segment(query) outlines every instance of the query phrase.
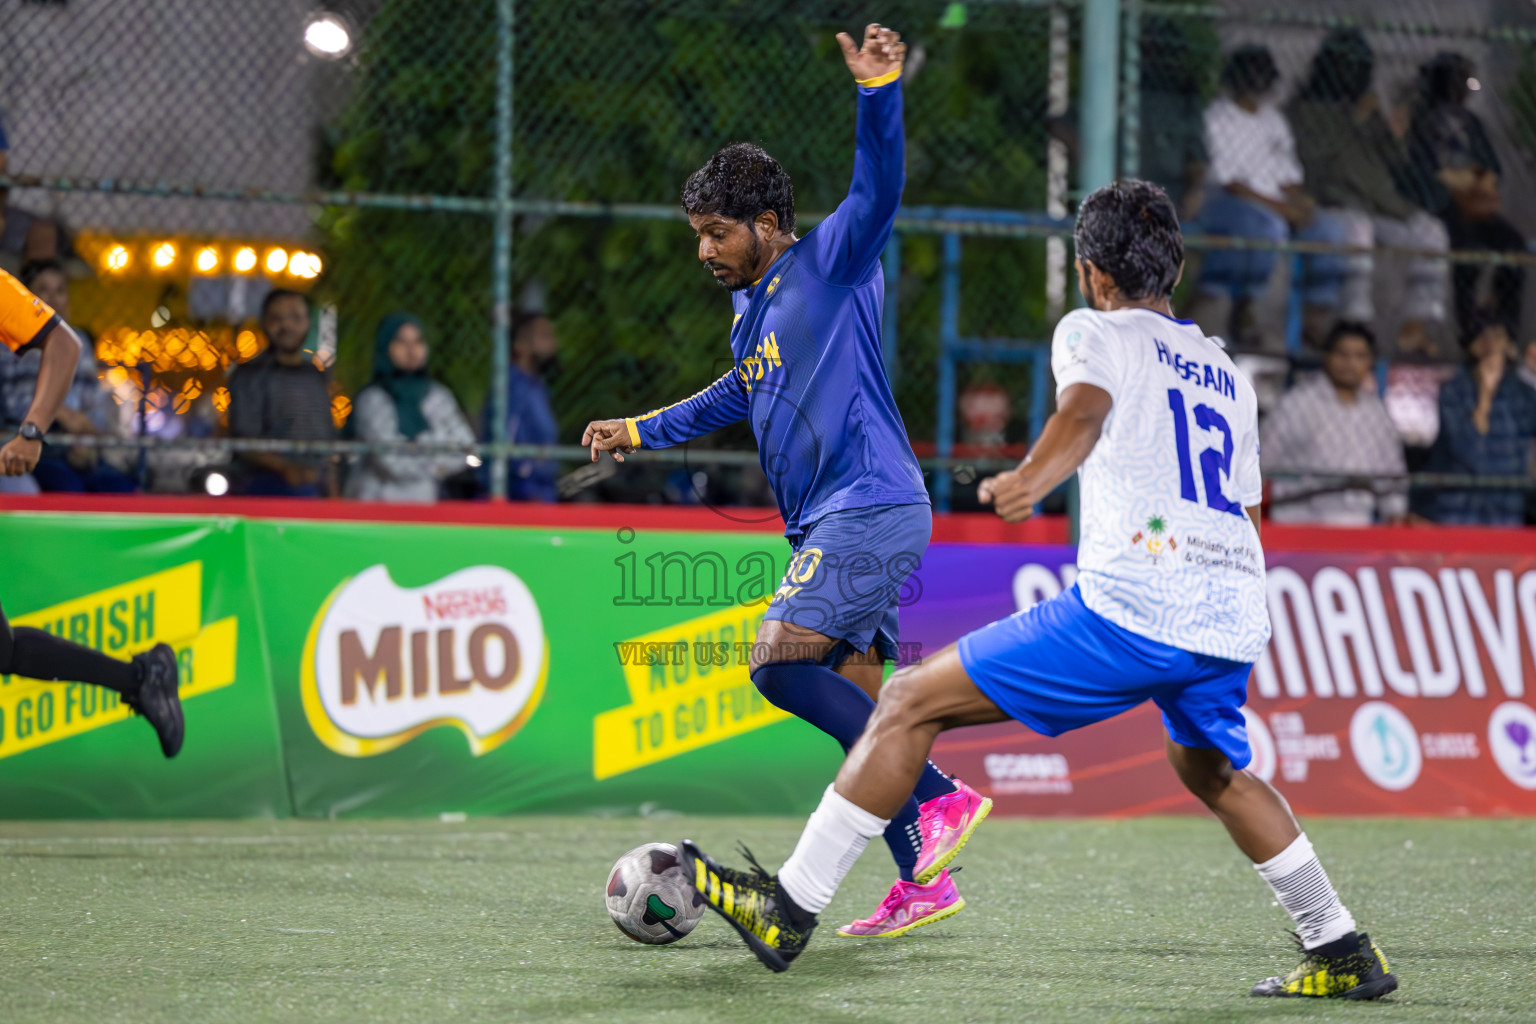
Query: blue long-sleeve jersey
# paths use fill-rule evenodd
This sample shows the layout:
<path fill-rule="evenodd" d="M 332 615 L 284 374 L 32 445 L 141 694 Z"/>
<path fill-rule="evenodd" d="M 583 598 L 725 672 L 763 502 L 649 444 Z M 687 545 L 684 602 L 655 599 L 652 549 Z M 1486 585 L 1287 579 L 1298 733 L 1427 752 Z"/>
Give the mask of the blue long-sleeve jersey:
<path fill-rule="evenodd" d="M 900 81 L 860 83 L 856 148 L 850 192 L 838 209 L 782 254 L 751 288 L 731 294 L 735 315 L 730 337 L 734 366 L 708 387 L 683 401 L 627 420 L 632 444 L 655 449 L 678 444 L 746 418 L 757 438 L 761 464 L 772 485 L 789 536 L 796 536 L 828 513 L 887 504 L 928 503 L 928 496 L 884 370 L 881 346 L 883 282 L 879 258 L 887 242 L 904 187 L 904 137 Z"/>

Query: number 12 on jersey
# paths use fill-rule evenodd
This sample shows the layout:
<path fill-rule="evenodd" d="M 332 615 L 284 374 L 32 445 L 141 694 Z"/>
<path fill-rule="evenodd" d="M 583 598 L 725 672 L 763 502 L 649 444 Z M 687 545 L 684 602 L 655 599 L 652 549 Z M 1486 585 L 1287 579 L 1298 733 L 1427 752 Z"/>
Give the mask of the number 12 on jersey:
<path fill-rule="evenodd" d="M 1222 442 L 1220 448 L 1212 447 L 1201 452 L 1199 458 L 1205 493 L 1205 504 L 1215 510 L 1242 516 L 1245 512 L 1240 504 L 1227 500 L 1222 491 L 1222 479 L 1230 478 L 1234 443 L 1231 430 L 1225 418 L 1210 406 L 1202 403 L 1195 406 L 1193 412 L 1196 425 L 1201 429 L 1220 431 Z M 1179 466 L 1181 498 L 1193 502 L 1199 502 L 1191 459 L 1189 418 L 1183 393 L 1177 389 L 1169 389 L 1167 395 L 1174 422 L 1175 438 Z"/>

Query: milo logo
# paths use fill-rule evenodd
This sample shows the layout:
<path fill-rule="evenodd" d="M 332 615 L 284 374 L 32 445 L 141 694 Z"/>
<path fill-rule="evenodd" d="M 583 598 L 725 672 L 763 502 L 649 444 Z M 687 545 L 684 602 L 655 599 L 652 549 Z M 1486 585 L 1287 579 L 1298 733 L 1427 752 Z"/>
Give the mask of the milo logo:
<path fill-rule="evenodd" d="M 531 715 L 541 697 L 547 669 L 546 647 L 540 614 L 530 591 L 515 574 L 495 566 L 473 566 L 421 587 L 404 589 L 391 580 L 386 566 L 377 565 L 340 584 L 314 616 L 303 655 L 302 694 L 306 716 L 317 737 L 334 752 L 349 756 L 370 756 L 396 748 L 427 729 L 445 725 L 460 728 L 477 757 L 508 740 Z"/>

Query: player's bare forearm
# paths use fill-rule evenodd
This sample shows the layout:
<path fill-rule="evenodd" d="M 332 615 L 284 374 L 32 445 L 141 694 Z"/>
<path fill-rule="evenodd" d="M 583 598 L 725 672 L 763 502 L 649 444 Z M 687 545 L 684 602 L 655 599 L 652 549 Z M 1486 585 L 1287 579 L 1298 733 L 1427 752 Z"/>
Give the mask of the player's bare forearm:
<path fill-rule="evenodd" d="M 1256 534 L 1261 534 L 1261 522 L 1260 518 L 1261 506 L 1255 505 L 1245 509 L 1247 516 L 1254 528 Z"/>
<path fill-rule="evenodd" d="M 1050 418 L 1036 443 L 1019 467 L 983 481 L 978 492 L 980 502 L 993 504 L 998 515 L 1008 522 L 1019 522 L 1029 517 L 1036 505 L 1077 470 L 1091 453 L 1101 434 L 1104 422 L 1113 406 L 1109 392 L 1089 384 L 1074 384 L 1062 393 L 1057 410 Z"/>
<path fill-rule="evenodd" d="M 72 384 L 81 351 L 81 342 L 69 327 L 61 323 L 51 331 L 43 343 L 41 359 L 34 396 L 25 419 L 45 432 L 52 426 Z"/>

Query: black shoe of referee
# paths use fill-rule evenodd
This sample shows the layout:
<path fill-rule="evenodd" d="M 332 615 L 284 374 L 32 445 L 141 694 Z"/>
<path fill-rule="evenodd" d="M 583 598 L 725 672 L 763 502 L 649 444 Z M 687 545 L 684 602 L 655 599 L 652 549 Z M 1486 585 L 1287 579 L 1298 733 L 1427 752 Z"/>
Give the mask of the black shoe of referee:
<path fill-rule="evenodd" d="M 139 678 L 139 687 L 133 694 L 123 693 L 123 703 L 154 726 L 165 758 L 175 757 L 182 747 L 184 736 L 184 719 L 178 691 L 179 677 L 177 660 L 173 648 L 163 643 L 132 657 L 135 675 Z"/>

